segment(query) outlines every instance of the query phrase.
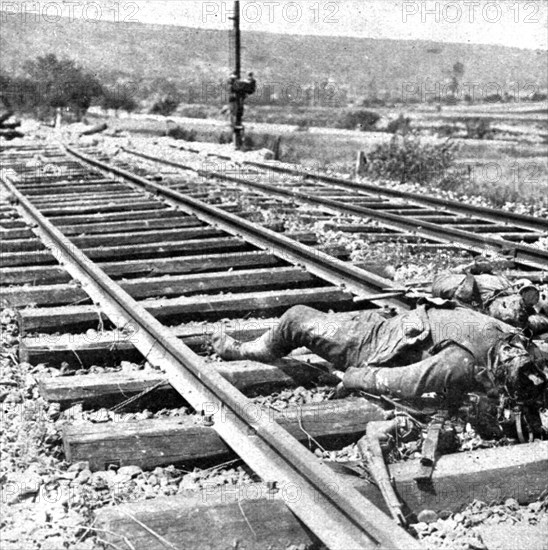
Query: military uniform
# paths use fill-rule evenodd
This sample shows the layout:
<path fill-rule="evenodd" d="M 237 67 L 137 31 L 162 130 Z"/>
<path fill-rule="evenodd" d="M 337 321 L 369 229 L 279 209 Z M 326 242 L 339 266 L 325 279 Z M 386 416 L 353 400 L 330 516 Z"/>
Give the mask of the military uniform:
<path fill-rule="evenodd" d="M 432 295 L 437 298 L 454 301 L 461 305 L 480 311 L 520 328 L 529 328 L 534 335 L 541 335 L 548 332 L 548 302 L 546 297 L 548 290 L 542 287 L 539 289 L 526 279 L 513 284 L 503 275 L 488 273 L 465 273 L 443 272 L 436 276 L 432 284 Z"/>
<path fill-rule="evenodd" d="M 490 348 L 505 335 L 513 331 L 512 327 L 480 313 L 464 308 L 429 308 L 422 306 L 413 311 L 387 318 L 374 311 L 326 314 L 306 306 L 295 306 L 285 313 L 276 327 L 254 342 L 238 343 L 219 352 L 228 359 L 270 360 L 285 356 L 294 349 L 303 346 L 334 364 L 335 368 L 346 371 L 343 381 L 347 388 L 360 389 L 377 394 L 389 393 L 405 398 L 416 398 L 425 393 L 439 393 L 457 401 L 468 391 L 491 391 L 490 382 L 484 375 Z"/>

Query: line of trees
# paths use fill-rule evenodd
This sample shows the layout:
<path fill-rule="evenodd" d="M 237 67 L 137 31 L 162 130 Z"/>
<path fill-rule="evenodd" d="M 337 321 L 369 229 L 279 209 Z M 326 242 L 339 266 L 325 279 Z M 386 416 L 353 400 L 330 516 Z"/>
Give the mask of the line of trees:
<path fill-rule="evenodd" d="M 23 74 L 19 76 L 11 76 L 4 74 L 0 74 L 0 94 L 6 107 L 27 111 L 33 111 L 41 118 L 48 117 L 56 108 L 65 108 L 70 110 L 77 120 L 81 119 L 92 104 L 95 103 L 107 109 L 120 109 L 131 111 L 138 107 L 133 95 L 132 90 L 122 85 L 111 88 L 104 87 L 94 74 L 77 65 L 74 61 L 67 59 L 59 59 L 53 54 L 48 54 L 24 63 Z"/>

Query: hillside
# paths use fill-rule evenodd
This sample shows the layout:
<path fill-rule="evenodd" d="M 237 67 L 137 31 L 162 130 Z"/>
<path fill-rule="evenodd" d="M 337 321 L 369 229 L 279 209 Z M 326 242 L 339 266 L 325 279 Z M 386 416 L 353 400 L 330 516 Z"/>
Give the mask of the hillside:
<path fill-rule="evenodd" d="M 335 37 L 298 36 L 263 33 L 244 33 L 244 68 L 254 70 L 261 82 L 281 82 L 303 87 L 330 79 L 353 96 L 375 95 L 387 91 L 397 97 L 407 83 L 422 83 L 426 90 L 433 90 L 436 82 L 446 83 L 455 62 L 462 62 L 465 68 L 463 82 L 472 82 L 482 90 L 490 83 L 498 83 L 503 91 L 514 92 L 514 82 L 546 88 L 548 70 L 545 61 L 545 52 L 495 46 L 409 41 L 399 41 Z M 20 70 L 25 60 L 47 53 L 73 58 L 109 84 L 122 79 L 136 81 L 141 97 L 153 91 L 159 79 L 170 81 L 186 90 L 191 87 L 196 94 L 206 83 L 217 82 L 227 74 L 228 56 L 228 32 L 131 23 L 90 22 L 62 20 L 55 24 L 12 17 L 2 18 L 0 70 L 12 73 Z M 496 86 L 489 86 L 488 93 L 496 93 Z"/>

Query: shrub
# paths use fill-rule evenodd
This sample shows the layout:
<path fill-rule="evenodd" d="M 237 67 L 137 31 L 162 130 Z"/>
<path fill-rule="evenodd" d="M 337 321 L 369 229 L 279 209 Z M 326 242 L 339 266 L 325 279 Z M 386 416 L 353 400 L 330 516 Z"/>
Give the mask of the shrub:
<path fill-rule="evenodd" d="M 504 99 L 500 94 L 496 93 L 497 94 L 491 94 L 484 97 L 484 101 L 488 103 L 503 103 Z"/>
<path fill-rule="evenodd" d="M 187 141 L 191 142 L 196 141 L 197 135 L 196 130 L 192 129 L 188 129 L 178 126 L 170 128 L 166 131 L 166 135 L 174 139 L 178 139 Z"/>
<path fill-rule="evenodd" d="M 386 129 L 388 133 L 392 133 L 395 134 L 400 133 L 404 135 L 411 131 L 411 119 L 400 114 L 397 119 L 395 119 L 389 122 Z"/>
<path fill-rule="evenodd" d="M 454 167 L 455 157 L 455 145 L 448 140 L 441 144 L 423 144 L 418 137 L 410 135 L 402 136 L 394 135 L 390 142 L 377 145 L 367 156 L 366 171 L 368 175 L 378 178 L 423 184 L 450 177 L 450 170 Z"/>
<path fill-rule="evenodd" d="M 179 105 L 179 101 L 175 98 L 171 96 L 167 96 L 155 102 L 150 111 L 150 114 L 158 114 L 164 116 L 168 116 L 175 112 Z"/>
<path fill-rule="evenodd" d="M 112 109 L 117 111 L 121 109 L 129 112 L 134 111 L 137 107 L 137 103 L 129 89 L 123 86 L 116 86 L 114 90 L 105 89 L 100 99 L 100 104 L 103 109 Z"/>
<path fill-rule="evenodd" d="M 465 120 L 466 132 L 466 137 L 469 139 L 489 139 L 492 137 L 493 133 L 490 122 L 483 118 L 473 118 Z"/>
<path fill-rule="evenodd" d="M 187 105 L 179 110 L 179 115 L 183 117 L 201 119 L 214 118 L 215 114 L 217 113 L 217 109 L 212 110 L 210 106 L 192 105 Z"/>
<path fill-rule="evenodd" d="M 365 131 L 372 130 L 380 119 L 380 115 L 373 111 L 365 110 L 361 110 L 357 111 L 351 111 L 346 113 L 336 126 L 340 128 L 353 130 L 358 129 Z"/>
<path fill-rule="evenodd" d="M 436 128 L 436 132 L 438 136 L 447 137 L 452 137 L 458 134 L 459 132 L 459 128 L 456 123 L 452 123 L 450 124 L 443 124 Z"/>
<path fill-rule="evenodd" d="M 530 101 L 538 102 L 539 101 L 546 101 L 547 97 L 548 97 L 546 93 L 543 93 L 535 91 L 529 98 Z"/>
<path fill-rule="evenodd" d="M 304 118 L 300 118 L 296 121 L 297 127 L 297 131 L 301 132 L 305 132 L 309 131 L 310 127 L 310 123 L 308 119 L 303 117 Z"/>
<path fill-rule="evenodd" d="M 227 144 L 232 143 L 233 139 L 232 132 L 230 131 L 223 131 L 219 134 L 218 139 L 218 143 L 221 144 Z"/>

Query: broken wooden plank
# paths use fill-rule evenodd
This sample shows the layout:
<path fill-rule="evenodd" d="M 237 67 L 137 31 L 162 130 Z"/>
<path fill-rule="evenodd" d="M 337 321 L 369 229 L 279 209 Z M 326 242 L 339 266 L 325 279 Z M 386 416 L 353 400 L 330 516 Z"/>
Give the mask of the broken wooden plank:
<path fill-rule="evenodd" d="M 134 372 L 119 372 L 93 375 L 89 374 L 72 376 L 40 377 L 38 381 L 42 398 L 50 402 L 58 402 L 63 410 L 79 402 L 85 409 L 114 406 L 131 397 L 156 386 L 154 391 L 140 399 L 136 406 L 140 408 L 150 408 L 181 407 L 184 403 L 180 395 L 171 386 L 161 372 Z M 327 364 L 319 358 L 312 364 L 294 358 L 285 358 L 277 361 L 275 365 L 251 361 L 238 361 L 215 364 L 216 370 L 236 387 L 247 395 L 256 395 L 270 393 L 284 388 L 308 385 L 315 382 L 327 372 Z"/>
<path fill-rule="evenodd" d="M 129 293 L 132 297 L 141 299 L 145 298 L 187 295 L 214 291 L 225 292 L 241 291 L 245 289 L 249 291 L 283 284 L 288 286 L 300 283 L 311 283 L 315 278 L 303 269 L 292 267 L 244 270 L 201 274 L 191 274 L 150 278 L 142 278 L 120 282 L 120 286 Z M 75 284 L 69 285 L 43 285 L 31 287 L 22 287 L 0 288 L 0 305 L 4 307 L 23 307 L 30 304 L 41 306 L 48 305 L 65 305 L 90 301 L 87 293 Z"/>
<path fill-rule="evenodd" d="M 67 423 L 63 431 L 63 439 L 66 458 L 68 462 L 88 461 L 91 470 L 107 469 L 109 464 L 124 465 L 137 465 L 143 468 L 152 468 L 156 466 L 198 461 L 223 459 L 232 454 L 230 449 L 211 426 L 205 426 L 201 415 L 187 415 L 169 419 L 138 421 L 124 421 L 123 414 L 119 422 L 102 422 L 95 424 L 84 422 Z M 278 423 L 300 441 L 309 441 L 310 439 L 347 441 L 364 433 L 367 422 L 385 419 L 387 412 L 377 405 L 362 398 L 351 398 L 327 402 L 288 407 L 281 412 L 254 404 L 248 411 L 239 411 L 257 422 L 259 418 Z M 216 411 L 203 410 L 206 416 Z M 99 410 L 98 415 L 104 414 Z"/>
<path fill-rule="evenodd" d="M 352 304 L 352 294 L 331 286 L 306 289 L 271 291 L 225 295 L 203 295 L 140 302 L 147 311 L 158 319 L 164 319 L 176 317 L 188 319 L 191 314 L 193 319 L 208 317 L 219 318 L 227 312 L 259 312 L 288 307 L 299 304 L 305 304 L 337 306 L 343 303 Z M 20 329 L 22 333 L 37 331 L 59 330 L 63 327 L 82 326 L 91 327 L 108 322 L 108 318 L 101 312 L 99 306 L 72 306 L 33 308 L 19 310 Z"/>
<path fill-rule="evenodd" d="M 101 509 L 97 512 L 94 524 L 102 533 L 101 537 L 117 548 L 127 547 L 124 541 L 128 540 L 134 549 L 165 550 L 167 545 L 150 532 L 157 533 L 176 548 L 191 548 L 195 550 L 225 550 L 229 548 L 252 548 L 256 550 L 283 550 L 291 548 L 315 548 L 319 541 L 297 519 L 285 504 L 283 492 L 270 492 L 265 484 L 251 484 L 245 487 L 211 486 L 201 492 L 189 492 L 172 497 L 164 497 Z"/>

